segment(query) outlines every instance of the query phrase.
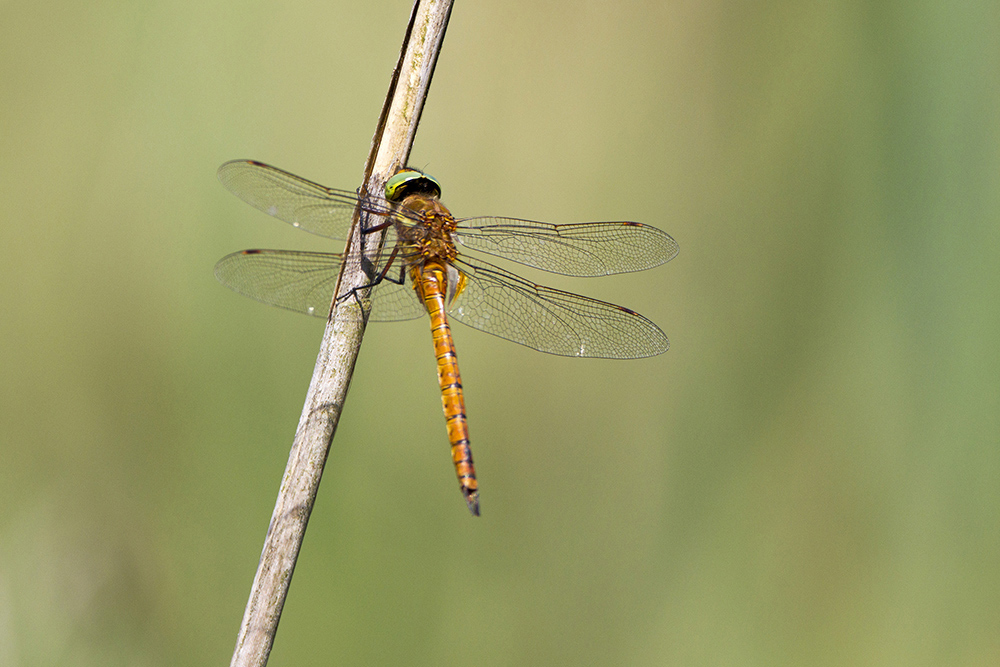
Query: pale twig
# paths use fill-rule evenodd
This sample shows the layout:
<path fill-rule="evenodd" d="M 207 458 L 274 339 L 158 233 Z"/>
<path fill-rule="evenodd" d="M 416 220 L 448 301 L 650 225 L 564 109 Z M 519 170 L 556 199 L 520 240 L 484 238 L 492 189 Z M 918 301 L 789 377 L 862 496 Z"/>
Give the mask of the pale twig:
<path fill-rule="evenodd" d="M 365 318 L 357 315 L 365 300 L 350 297 L 353 291 L 370 283 L 370 278 L 362 269 L 361 262 L 344 261 L 335 299 L 274 509 L 230 667 L 262 667 L 266 664 L 327 456 L 343 406 L 365 329 Z M 452 0 L 417 0 L 369 155 L 362 192 L 380 193 L 386 180 L 406 164 L 451 10 Z M 346 256 L 355 258 L 362 243 L 367 257 L 373 257 L 382 241 L 379 234 L 362 234 L 356 217 Z"/>

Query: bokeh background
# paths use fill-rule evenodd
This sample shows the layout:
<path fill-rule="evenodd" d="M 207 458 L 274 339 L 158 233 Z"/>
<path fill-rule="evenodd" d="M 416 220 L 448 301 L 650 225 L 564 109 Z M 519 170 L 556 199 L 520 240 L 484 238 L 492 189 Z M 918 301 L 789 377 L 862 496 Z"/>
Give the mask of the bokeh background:
<path fill-rule="evenodd" d="M 1000 5 L 995 2 L 844 2 L 459 2 L 454 11 L 411 161 L 444 183 L 445 200 L 458 215 L 500 214 L 560 222 L 627 218 L 661 226 L 681 243 L 677 260 L 649 272 L 598 280 L 528 277 L 635 308 L 663 326 L 673 345 L 663 357 L 629 362 L 552 358 L 463 327 L 456 330 L 483 498 L 483 518 L 469 518 L 451 470 L 426 321 L 369 327 L 272 654 L 273 665 L 997 665 L 1000 659 Z M 226 159 L 254 157 L 334 187 L 356 187 L 410 9 L 407 0 L 356 2 L 95 1 L 0 4 L 0 656 L 1 665 L 227 665 L 321 337 L 323 323 L 241 298 L 216 284 L 211 268 L 222 255 L 247 247 L 338 249 L 243 205 L 217 183 L 214 170 Z"/>

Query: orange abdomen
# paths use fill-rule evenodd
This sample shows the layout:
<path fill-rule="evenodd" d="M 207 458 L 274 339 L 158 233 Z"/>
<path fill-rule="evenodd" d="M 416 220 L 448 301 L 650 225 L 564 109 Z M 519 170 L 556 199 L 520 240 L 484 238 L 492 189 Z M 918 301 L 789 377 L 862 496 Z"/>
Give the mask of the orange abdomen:
<path fill-rule="evenodd" d="M 471 450 L 462 388 L 456 353 L 447 318 L 445 299 L 447 279 L 447 270 L 440 262 L 428 261 L 421 267 L 412 268 L 411 278 L 430 316 L 432 337 L 434 345 L 443 406 L 452 456 L 462 493 L 472 514 L 479 516 L 479 494 Z"/>

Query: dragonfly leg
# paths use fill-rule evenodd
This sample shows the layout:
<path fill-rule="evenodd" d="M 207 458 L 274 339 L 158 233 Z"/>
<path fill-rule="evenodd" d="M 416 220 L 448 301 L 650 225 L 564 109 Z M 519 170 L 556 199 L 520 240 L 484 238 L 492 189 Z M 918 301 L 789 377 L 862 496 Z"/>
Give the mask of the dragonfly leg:
<path fill-rule="evenodd" d="M 378 232 L 383 230 L 393 225 L 394 224 L 392 220 L 385 220 L 385 221 L 367 228 L 362 228 L 362 233 L 367 234 Z"/>
<path fill-rule="evenodd" d="M 389 270 L 393 267 L 394 261 L 398 252 L 398 246 L 393 249 L 386 262 L 385 266 L 374 279 L 365 285 L 353 289 L 348 293 L 344 295 L 337 300 L 338 304 L 350 297 L 354 297 L 359 306 L 363 308 L 361 298 L 359 295 L 360 290 L 370 289 L 376 287 L 384 280 L 397 284 L 402 285 L 405 279 L 404 269 L 402 263 L 398 263 L 399 274 L 398 278 L 394 278 L 388 275 Z M 363 257 L 361 261 L 369 266 L 373 266 L 369 260 Z M 365 270 L 366 275 L 370 274 L 370 270 Z"/>

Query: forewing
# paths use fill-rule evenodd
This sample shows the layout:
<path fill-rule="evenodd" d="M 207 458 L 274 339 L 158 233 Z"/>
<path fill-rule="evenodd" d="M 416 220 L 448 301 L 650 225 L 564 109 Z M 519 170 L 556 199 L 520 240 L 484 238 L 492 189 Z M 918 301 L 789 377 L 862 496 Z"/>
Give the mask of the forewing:
<path fill-rule="evenodd" d="M 557 274 L 587 277 L 638 271 L 654 267 L 672 259 L 678 253 L 678 245 L 668 234 L 654 227 L 634 222 L 596 222 L 559 225 L 511 218 L 491 217 L 477 217 L 460 220 L 456 236 L 461 246 Z"/>
<path fill-rule="evenodd" d="M 244 160 L 237 160 L 224 163 L 218 170 L 218 176 L 223 185 L 234 194 L 259 210 L 312 233 L 335 239 L 346 239 L 351 225 L 353 215 L 359 200 L 354 192 L 329 188 L 260 162 Z M 390 213 L 389 204 L 378 198 L 366 198 L 362 209 L 377 216 L 384 216 Z M 378 221 L 368 221 L 368 227 L 375 225 Z"/>
<path fill-rule="evenodd" d="M 215 275 L 222 284 L 239 293 L 264 303 L 301 313 L 324 318 L 328 317 L 341 264 L 341 257 L 335 254 L 282 250 L 246 250 L 223 257 L 215 266 Z M 371 292 L 372 312 L 369 319 L 373 321 L 390 321 L 414 319 L 426 312 L 410 287 L 383 280 Z"/>
<path fill-rule="evenodd" d="M 463 290 L 455 299 L 450 310 L 451 318 L 477 329 L 546 353 L 569 356 L 624 359 L 648 357 L 665 352 L 669 346 L 668 338 L 653 322 L 626 308 L 583 296 L 535 284 L 485 262 L 459 261 L 455 263 L 468 280 Z"/>

